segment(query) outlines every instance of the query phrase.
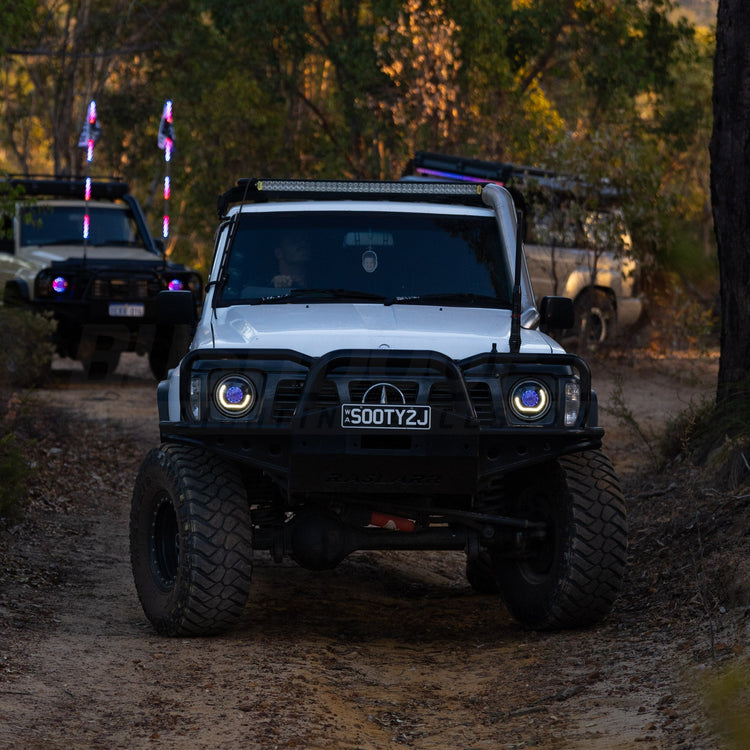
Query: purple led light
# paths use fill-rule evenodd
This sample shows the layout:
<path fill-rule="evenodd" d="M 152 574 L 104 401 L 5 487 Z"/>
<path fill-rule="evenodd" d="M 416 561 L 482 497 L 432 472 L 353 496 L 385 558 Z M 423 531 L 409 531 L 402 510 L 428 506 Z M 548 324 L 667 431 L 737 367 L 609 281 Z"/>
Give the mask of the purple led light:
<path fill-rule="evenodd" d="M 60 276 L 55 278 L 52 282 L 52 287 L 53 291 L 59 294 L 65 292 L 68 286 L 67 280 L 63 277 Z"/>
<path fill-rule="evenodd" d="M 245 396 L 245 391 L 241 386 L 237 385 L 232 385 L 227 388 L 225 394 L 225 398 L 228 403 L 233 404 L 238 404 L 242 402 Z"/>
<path fill-rule="evenodd" d="M 179 279 L 172 279 L 168 285 L 168 289 L 172 291 L 179 291 L 183 289 L 183 282 Z"/>
<path fill-rule="evenodd" d="M 94 129 L 96 125 L 97 118 L 96 105 L 94 101 L 91 101 L 88 110 L 89 136 L 87 142 L 87 162 L 92 162 L 93 158 L 95 142 L 94 133 Z"/>
<path fill-rule="evenodd" d="M 163 116 L 166 122 L 171 126 L 173 122 L 173 104 L 171 100 L 167 100 L 165 103 Z M 173 140 L 171 137 L 167 137 L 165 141 L 165 162 L 170 162 L 173 148 Z"/>
<path fill-rule="evenodd" d="M 90 218 L 88 214 L 85 214 L 83 221 L 83 239 L 86 240 L 89 238 L 90 222 Z"/>
<path fill-rule="evenodd" d="M 471 176 L 458 173 L 421 167 L 416 170 L 418 174 L 434 177 L 445 178 L 461 182 L 480 183 L 485 183 L 489 182 L 503 186 L 504 182 Z"/>
<path fill-rule="evenodd" d="M 521 395 L 521 402 L 525 407 L 529 408 L 533 408 L 537 406 L 540 402 L 540 396 L 539 392 L 535 389 L 528 388 L 530 389 L 525 389 Z"/>

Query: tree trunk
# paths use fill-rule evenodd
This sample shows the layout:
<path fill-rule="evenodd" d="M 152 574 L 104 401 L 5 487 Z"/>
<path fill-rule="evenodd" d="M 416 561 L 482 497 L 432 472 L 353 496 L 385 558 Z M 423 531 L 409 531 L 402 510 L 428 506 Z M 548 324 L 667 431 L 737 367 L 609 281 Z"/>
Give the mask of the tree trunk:
<path fill-rule="evenodd" d="M 750 398 L 750 258 L 750 2 L 746 0 L 719 0 L 717 22 L 713 99 L 714 124 L 710 147 L 711 163 L 711 193 L 720 272 L 721 298 L 721 349 L 717 393 L 717 403 Z"/>

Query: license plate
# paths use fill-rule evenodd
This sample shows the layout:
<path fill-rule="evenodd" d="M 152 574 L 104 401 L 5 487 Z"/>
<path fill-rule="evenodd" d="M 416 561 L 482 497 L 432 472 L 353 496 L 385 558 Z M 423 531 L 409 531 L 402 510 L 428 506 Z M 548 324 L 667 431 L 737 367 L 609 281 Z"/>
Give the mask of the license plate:
<path fill-rule="evenodd" d="M 346 428 L 369 429 L 396 429 L 419 430 L 430 429 L 431 415 L 431 406 L 348 404 L 343 404 L 341 408 L 341 427 Z"/>
<path fill-rule="evenodd" d="M 143 303 L 109 303 L 109 315 L 112 317 L 143 317 L 145 313 L 145 307 Z"/>

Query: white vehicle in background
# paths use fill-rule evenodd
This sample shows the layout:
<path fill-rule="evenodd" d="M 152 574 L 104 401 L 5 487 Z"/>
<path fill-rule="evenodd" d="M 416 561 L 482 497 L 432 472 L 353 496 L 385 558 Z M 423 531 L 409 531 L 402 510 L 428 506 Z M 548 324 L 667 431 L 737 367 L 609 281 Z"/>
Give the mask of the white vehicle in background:
<path fill-rule="evenodd" d="M 176 324 L 161 314 L 158 301 L 160 291 L 190 290 L 196 312 L 202 302 L 202 278 L 188 267 L 166 261 L 162 248 L 150 233 L 140 206 L 123 181 L 91 181 L 89 200 L 84 200 L 84 179 L 57 178 L 13 178 L 4 182 L 4 209 L 0 242 L 0 281 L 5 305 L 11 305 L 50 315 L 56 322 L 55 344 L 59 355 L 82 361 L 88 377 L 99 380 L 115 370 L 123 350 L 147 354 L 154 377 L 161 380 L 187 350 L 191 333 L 189 325 Z"/>
<path fill-rule="evenodd" d="M 436 183 L 245 179 L 221 197 L 219 225 L 203 311 L 189 352 L 158 387 L 160 446 L 147 454 L 136 477 L 130 519 L 130 548 L 135 585 L 145 613 L 157 632 L 171 636 L 208 635 L 233 627 L 241 617 L 250 592 L 253 554 L 262 550 L 280 563 L 286 556 L 310 570 L 332 569 L 354 550 L 464 550 L 468 582 L 478 590 L 499 592 L 516 619 L 532 629 L 576 627 L 597 622 L 609 612 L 623 579 L 627 542 L 624 500 L 612 465 L 601 449 L 602 434 L 588 365 L 543 332 L 573 325 L 573 304 L 567 297 L 545 297 L 537 309 L 524 258 L 513 197 L 503 186 Z M 173 320 L 190 319 L 193 304 L 188 292 L 170 294 Z"/>
<path fill-rule="evenodd" d="M 537 303 L 546 295 L 561 295 L 574 300 L 575 322 L 573 329 L 558 334 L 562 341 L 581 338 L 590 345 L 613 341 L 637 322 L 643 309 L 639 266 L 631 254 L 632 244 L 624 216 L 613 195 L 605 189 L 590 191 L 579 181 L 544 170 L 511 164 L 464 158 L 426 152 L 417 152 L 407 168 L 403 179 L 466 181 L 480 183 L 492 182 L 507 186 L 523 195 L 526 212 L 525 256 Z"/>

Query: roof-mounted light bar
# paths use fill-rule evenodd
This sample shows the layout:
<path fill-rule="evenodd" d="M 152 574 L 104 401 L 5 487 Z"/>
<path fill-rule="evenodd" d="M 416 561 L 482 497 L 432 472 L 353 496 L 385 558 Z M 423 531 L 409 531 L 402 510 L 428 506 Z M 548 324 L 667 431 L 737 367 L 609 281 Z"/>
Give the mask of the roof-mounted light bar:
<path fill-rule="evenodd" d="M 445 183 L 414 183 L 395 181 L 352 181 L 264 179 L 255 181 L 256 191 L 321 192 L 337 192 L 355 194 L 392 194 L 396 195 L 411 194 L 429 195 L 433 194 L 450 195 L 474 195 L 481 194 L 481 188 L 470 185 Z"/>
<path fill-rule="evenodd" d="M 262 202 L 274 200 L 333 200 L 388 199 L 434 202 L 457 202 L 467 204 L 482 205 L 482 185 L 465 183 L 347 180 L 267 179 L 240 179 L 237 185 L 220 196 L 218 204 L 219 215 L 224 216 L 229 205 L 240 202 Z"/>

